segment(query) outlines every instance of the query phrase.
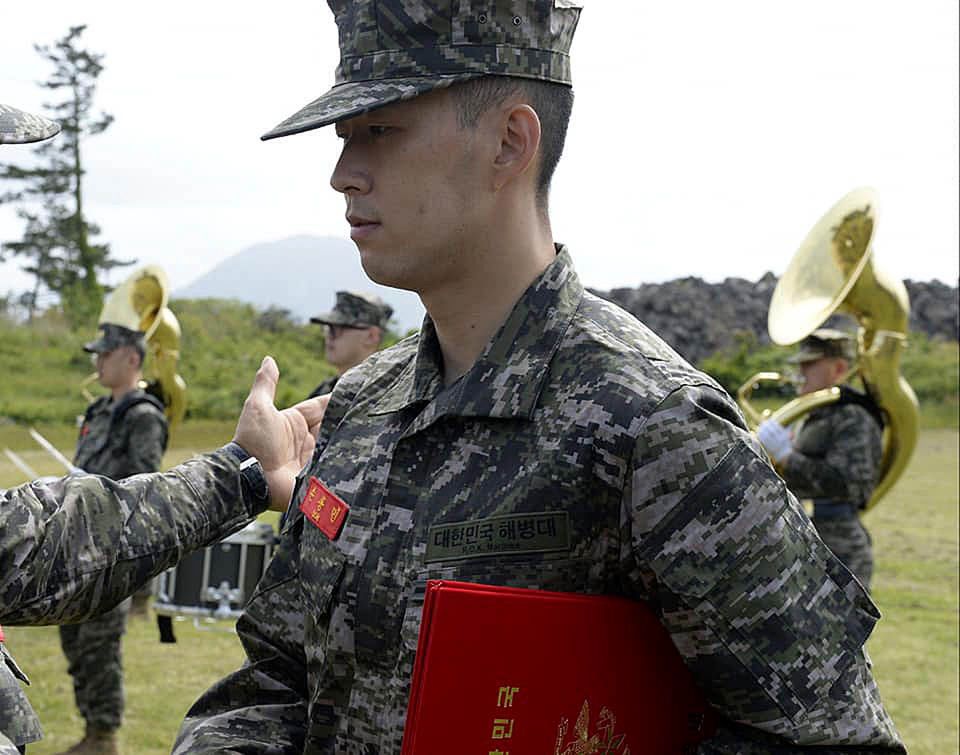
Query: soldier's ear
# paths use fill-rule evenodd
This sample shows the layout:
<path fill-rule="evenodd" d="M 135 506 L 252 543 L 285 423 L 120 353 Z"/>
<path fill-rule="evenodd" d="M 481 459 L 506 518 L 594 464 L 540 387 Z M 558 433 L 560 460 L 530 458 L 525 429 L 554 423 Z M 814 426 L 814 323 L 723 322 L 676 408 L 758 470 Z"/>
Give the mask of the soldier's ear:
<path fill-rule="evenodd" d="M 501 120 L 499 148 L 494 163 L 494 188 L 498 190 L 525 174 L 530 174 L 531 183 L 535 182 L 533 171 L 541 137 L 541 126 L 538 115 L 530 105 L 518 102 L 510 106 L 503 112 Z"/>

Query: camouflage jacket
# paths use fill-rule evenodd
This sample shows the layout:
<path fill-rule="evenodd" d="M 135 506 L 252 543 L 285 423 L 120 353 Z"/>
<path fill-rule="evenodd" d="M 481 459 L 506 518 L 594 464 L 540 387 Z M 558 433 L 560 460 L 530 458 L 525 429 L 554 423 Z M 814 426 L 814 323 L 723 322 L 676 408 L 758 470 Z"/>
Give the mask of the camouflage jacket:
<path fill-rule="evenodd" d="M 108 610 L 191 551 L 213 543 L 239 529 L 267 507 L 265 481 L 248 478 L 256 473 L 254 467 L 240 475 L 239 462 L 247 456 L 233 444 L 205 458 L 190 461 L 163 475 L 145 476 L 119 483 L 92 475 L 72 476 L 51 482 L 36 482 L 0 492 L 0 623 L 30 625 L 81 621 Z M 40 739 L 41 729 L 19 683 L 24 677 L 0 642 L 0 732 L 19 745 Z"/>
<path fill-rule="evenodd" d="M 102 397 L 93 402 L 87 410 L 79 434 L 74 464 L 86 472 L 118 479 L 141 473 L 158 471 L 167 442 L 168 434 L 167 422 L 158 401 L 139 389 L 128 393 L 116 402 L 109 397 Z"/>
<path fill-rule="evenodd" d="M 724 719 L 717 737 L 700 749 L 704 753 L 788 753 L 814 744 L 818 753 L 843 751 L 842 745 L 869 745 L 879 752 L 903 752 L 896 730 L 883 708 L 862 647 L 879 615 L 864 590 L 830 553 L 746 429 L 735 405 L 713 381 L 689 366 L 632 316 L 583 290 L 563 249 L 556 260 L 528 290 L 468 374 L 445 388 L 438 341 L 429 320 L 419 334 L 379 353 L 343 376 L 326 411 L 317 450 L 303 477 L 315 476 L 351 507 L 339 536 L 333 542 L 297 510 L 309 486 L 298 485 L 276 555 L 237 625 L 249 661 L 194 703 L 173 748 L 176 753 L 249 752 L 362 754 L 399 752 L 427 579 L 437 578 L 594 594 L 615 594 L 650 601 L 702 689 Z"/>
<path fill-rule="evenodd" d="M 38 740 L 42 738 L 42 727 L 20 683 L 29 684 L 29 680 L 21 670 L 7 650 L 1 637 L 0 639 L 0 755 L 7 753 L 3 746 L 8 743 L 12 746 L 22 746 Z M 4 633 L 0 630 L 0 637 Z"/>
<path fill-rule="evenodd" d="M 109 609 L 147 583 L 149 579 L 178 562 L 188 552 L 210 544 L 241 528 L 266 507 L 269 500 L 238 471 L 239 461 L 247 456 L 233 443 L 223 449 L 180 465 L 167 472 L 119 482 L 93 475 L 71 476 L 49 482 L 40 481 L 0 492 L 0 624 L 15 625 L 57 624 L 78 622 Z"/>
<path fill-rule="evenodd" d="M 0 733 L 0 755 L 20 755 L 20 751 L 7 737 Z"/>
<path fill-rule="evenodd" d="M 850 503 L 859 508 L 867 502 L 878 480 L 882 450 L 882 428 L 864 407 L 854 403 L 841 403 L 820 408 L 810 413 L 800 429 L 794 442 L 794 448 L 783 466 L 783 476 L 791 491 L 799 498 L 830 499 L 834 501 Z"/>

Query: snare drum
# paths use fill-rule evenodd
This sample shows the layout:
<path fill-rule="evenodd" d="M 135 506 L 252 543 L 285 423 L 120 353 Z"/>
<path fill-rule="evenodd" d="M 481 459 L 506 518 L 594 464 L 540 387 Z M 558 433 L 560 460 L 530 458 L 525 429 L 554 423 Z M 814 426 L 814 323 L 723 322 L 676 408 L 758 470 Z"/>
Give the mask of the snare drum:
<path fill-rule="evenodd" d="M 187 555 L 175 566 L 160 575 L 157 580 L 153 609 L 160 616 L 186 616 L 222 619 L 237 619 L 268 565 L 276 539 L 273 527 L 265 522 L 254 522 L 214 545 Z"/>

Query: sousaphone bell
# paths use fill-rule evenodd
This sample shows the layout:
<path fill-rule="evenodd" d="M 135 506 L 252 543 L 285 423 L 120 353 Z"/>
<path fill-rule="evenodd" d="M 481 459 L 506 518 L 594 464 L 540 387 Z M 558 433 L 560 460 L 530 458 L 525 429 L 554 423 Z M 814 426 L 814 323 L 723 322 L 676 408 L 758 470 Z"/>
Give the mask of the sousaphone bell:
<path fill-rule="evenodd" d="M 772 297 L 768 315 L 768 331 L 772 341 L 783 346 L 800 342 L 835 312 L 852 315 L 859 324 L 856 361 L 848 378 L 858 374 L 868 395 L 877 403 L 884 417 L 883 449 L 879 482 L 865 508 L 873 507 L 891 488 L 903 472 L 915 448 L 918 431 L 918 403 L 913 390 L 900 373 L 901 356 L 907 344 L 909 298 L 903 282 L 880 271 L 874 262 L 871 244 L 877 223 L 877 200 L 874 190 L 864 187 L 850 192 L 832 207 L 811 230 L 780 279 Z M 738 391 L 738 400 L 751 427 L 770 417 L 786 427 L 820 406 L 836 402 L 842 393 L 835 386 L 796 398 L 775 411 L 760 412 L 749 403 L 752 392 L 760 382 L 784 380 L 779 373 L 765 372 L 752 376 Z"/>

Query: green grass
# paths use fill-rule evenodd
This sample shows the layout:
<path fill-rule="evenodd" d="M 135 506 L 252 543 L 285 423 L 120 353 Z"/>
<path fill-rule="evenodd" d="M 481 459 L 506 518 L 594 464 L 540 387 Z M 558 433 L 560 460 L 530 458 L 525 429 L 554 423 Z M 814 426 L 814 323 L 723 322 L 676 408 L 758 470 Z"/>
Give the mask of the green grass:
<path fill-rule="evenodd" d="M 922 432 L 916 454 L 903 478 L 884 501 L 866 515 L 865 521 L 873 536 L 876 550 L 875 598 L 884 615 L 868 644 L 884 700 L 913 755 L 941 755 L 958 751 L 958 550 L 958 431 L 933 429 Z M 177 645 L 159 645 L 153 621 L 133 620 L 125 641 L 128 712 L 121 736 L 125 752 L 140 755 L 167 753 L 186 710 L 204 689 L 240 664 L 243 655 L 235 635 L 219 632 L 197 632 L 188 622 L 177 623 Z M 55 628 L 6 628 L 9 646 L 35 683 L 27 690 L 45 725 L 46 740 L 28 749 L 32 755 L 45 755 L 63 749 L 81 735 L 82 724 L 74 708 L 71 689 Z M 232 423 L 187 423 L 164 460 L 168 465 L 220 444 L 232 435 Z M 32 442 L 19 428 L 0 427 L 0 443 L 29 449 Z M 12 484 L 22 479 L 4 457 L 0 457 L 0 487 Z M 49 437 L 62 441 L 67 451 L 73 431 L 69 428 L 48 427 Z M 31 449 L 32 458 L 43 471 L 58 471 Z"/>
<path fill-rule="evenodd" d="M 922 432 L 916 454 L 903 477 L 887 497 L 866 515 L 865 522 L 873 537 L 877 562 L 873 595 L 883 614 L 869 645 L 884 699 L 913 755 L 957 753 L 960 730 L 958 723 L 958 641 L 958 477 L 958 432 L 945 429 Z"/>
<path fill-rule="evenodd" d="M 237 638 L 228 625 L 220 625 L 225 631 L 199 631 L 188 621 L 175 622 L 176 644 L 159 644 L 156 623 L 151 619 L 131 618 L 124 641 L 124 658 L 126 703 L 125 720 L 120 732 L 121 751 L 133 755 L 157 755 L 169 753 L 181 721 L 197 695 L 230 670 L 240 667 L 243 654 Z M 27 693 L 43 724 L 45 739 L 27 748 L 30 755 L 43 755 L 64 750 L 83 736 L 84 724 L 74 705 L 71 681 L 59 643 L 57 627 L 5 628 L 10 648 L 15 649 L 17 659 L 25 668 L 33 683 Z"/>

